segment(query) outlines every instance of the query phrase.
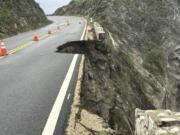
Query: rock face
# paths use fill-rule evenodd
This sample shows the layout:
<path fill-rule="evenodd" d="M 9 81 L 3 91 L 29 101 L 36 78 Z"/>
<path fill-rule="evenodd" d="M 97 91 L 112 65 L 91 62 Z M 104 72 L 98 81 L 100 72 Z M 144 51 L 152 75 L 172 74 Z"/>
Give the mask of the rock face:
<path fill-rule="evenodd" d="M 135 120 L 134 116 L 135 108 L 147 109 L 157 109 L 161 108 L 170 109 L 174 111 L 180 111 L 180 74 L 179 70 L 180 64 L 180 50 L 179 46 L 180 42 L 179 38 L 180 34 L 180 25 L 179 0 L 172 0 L 170 1 L 164 0 L 87 0 L 77 0 L 71 2 L 68 6 L 58 9 L 55 13 L 55 15 L 82 15 L 89 19 L 91 17 L 102 25 L 107 34 L 107 39 L 102 43 L 96 42 L 90 43 L 88 49 L 84 49 L 83 53 L 87 54 L 88 58 L 86 59 L 84 80 L 81 97 L 81 101 L 84 108 L 103 117 L 118 134 L 123 135 L 134 135 L 134 130 Z"/>
<path fill-rule="evenodd" d="M 48 21 L 43 11 L 39 6 L 34 0 L 0 0 L 0 27 L 0 38 L 13 35 L 18 33 L 19 32 L 25 31 L 36 28 L 41 27 L 51 22 L 49 21 Z"/>
<path fill-rule="evenodd" d="M 143 111 L 145 110 L 136 109 L 135 113 L 136 117 L 136 128 L 135 135 L 179 135 L 180 133 L 180 113 L 176 112 L 172 112 L 169 110 L 151 110 Z"/>
<path fill-rule="evenodd" d="M 81 97 L 81 103 L 82 107 L 92 113 L 98 114 L 100 116 L 116 131 L 117 135 L 129 135 L 134 133 L 134 111 L 136 107 L 147 109 L 153 109 L 156 107 L 153 103 L 152 98 L 147 97 L 145 94 L 146 90 L 145 85 L 150 83 L 151 81 L 144 79 L 141 75 L 133 66 L 133 64 L 129 58 L 128 55 L 121 51 L 115 51 L 111 49 L 109 45 L 98 41 L 80 41 L 78 42 L 71 42 L 59 47 L 58 51 L 62 53 L 76 53 L 85 54 L 84 73 L 82 82 Z M 155 91 L 158 89 L 152 89 L 152 93 L 156 93 L 158 95 L 154 95 L 154 100 L 160 99 L 161 90 Z"/>

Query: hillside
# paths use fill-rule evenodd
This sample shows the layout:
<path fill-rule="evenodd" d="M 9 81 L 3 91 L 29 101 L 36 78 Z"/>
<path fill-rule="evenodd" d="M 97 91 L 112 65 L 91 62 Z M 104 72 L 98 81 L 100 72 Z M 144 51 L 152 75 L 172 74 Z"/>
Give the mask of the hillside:
<path fill-rule="evenodd" d="M 39 6 L 34 0 L 22 0 L 24 1 L 18 0 L 0 0 L 0 27 L 0 38 L 9 36 L 17 34 L 17 33 L 41 27 L 49 23 L 51 22 L 49 21 L 48 21 L 43 11 Z"/>
<path fill-rule="evenodd" d="M 58 15 L 78 15 L 83 16 L 89 19 L 91 17 L 102 25 L 106 31 L 107 37 L 105 41 L 99 45 L 100 43 L 95 42 L 87 43 L 83 46 L 80 46 L 81 53 L 85 53 L 86 55 L 85 69 L 81 93 L 81 103 L 83 108 L 104 118 L 107 123 L 115 130 L 117 135 L 129 135 L 134 134 L 134 114 L 135 108 L 148 109 L 164 108 L 176 111 L 180 111 L 180 100 L 179 96 L 180 92 L 180 74 L 179 70 L 180 62 L 180 50 L 179 46 L 180 26 L 179 9 L 180 1 L 172 0 L 173 1 L 163 0 L 82 0 L 74 0 L 69 5 L 59 9 L 53 14 Z M 80 52 L 77 50 L 70 50 L 75 53 Z M 67 49 L 65 52 L 69 52 Z"/>

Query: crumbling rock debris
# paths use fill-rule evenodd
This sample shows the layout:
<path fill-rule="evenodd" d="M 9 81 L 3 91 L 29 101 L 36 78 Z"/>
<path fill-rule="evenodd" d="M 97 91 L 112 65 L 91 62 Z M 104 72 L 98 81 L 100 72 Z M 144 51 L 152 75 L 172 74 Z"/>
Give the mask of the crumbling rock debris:
<path fill-rule="evenodd" d="M 152 104 L 151 99 L 144 95 L 144 83 L 148 83 L 151 87 L 151 82 L 149 82 L 141 76 L 138 72 L 133 66 L 133 64 L 130 60 L 129 56 L 122 51 L 111 52 L 112 50 L 105 40 L 105 42 L 93 41 L 79 41 L 67 43 L 61 46 L 59 46 L 57 52 L 66 53 L 77 53 L 84 54 L 85 56 L 83 75 L 81 88 L 80 95 L 80 102 L 82 109 L 87 110 L 90 114 L 94 114 L 104 119 L 104 120 L 112 129 L 116 131 L 114 135 L 128 135 L 133 134 L 134 130 L 134 123 L 135 119 L 134 115 L 133 110 L 138 107 L 145 109 L 155 109 L 155 106 Z M 156 95 L 153 97 L 160 100 L 159 95 L 162 94 L 155 90 Z M 97 46 L 106 47 L 105 51 Z"/>
<path fill-rule="evenodd" d="M 180 135 L 180 113 L 178 112 L 173 112 L 169 110 L 144 110 L 136 109 L 135 113 L 136 121 L 135 125 L 136 127 L 135 135 Z"/>
<path fill-rule="evenodd" d="M 180 111 L 180 75 L 179 71 L 180 59 L 179 46 L 180 42 L 179 38 L 180 32 L 180 19 L 179 0 L 107 0 L 74 0 L 66 7 L 70 9 L 63 13 L 61 7 L 54 13 L 57 15 L 80 15 L 89 18 L 91 18 L 103 26 L 104 30 L 107 34 L 106 39 L 102 42 L 93 41 L 81 42 L 78 46 L 75 42 L 70 44 L 73 45 L 66 48 L 61 48 L 62 52 L 84 53 L 86 56 L 81 95 L 81 103 L 83 108 L 102 117 L 116 132 L 116 134 L 125 135 L 134 135 L 135 125 L 134 109 L 139 108 L 144 110 L 159 109 L 170 109 L 176 111 Z M 93 35 L 89 36 L 88 40 L 93 39 Z M 91 75 L 87 73 L 90 72 L 93 74 L 93 80 Z M 93 29 L 87 28 L 88 30 Z"/>

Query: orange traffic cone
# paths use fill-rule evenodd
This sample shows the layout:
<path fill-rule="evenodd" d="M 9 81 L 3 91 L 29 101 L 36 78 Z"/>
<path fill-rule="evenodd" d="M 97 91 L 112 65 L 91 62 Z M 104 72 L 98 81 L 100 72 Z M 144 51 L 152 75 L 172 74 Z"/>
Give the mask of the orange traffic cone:
<path fill-rule="evenodd" d="M 48 29 L 48 34 L 52 34 L 50 29 L 49 31 Z"/>
<path fill-rule="evenodd" d="M 38 41 L 39 40 L 37 35 L 35 30 L 34 35 L 34 41 Z"/>
<path fill-rule="evenodd" d="M 7 50 L 5 46 L 5 44 L 3 40 L 1 40 L 1 54 L 2 56 L 7 55 Z"/>
<path fill-rule="evenodd" d="M 57 30 L 60 30 L 60 26 L 57 26 Z"/>

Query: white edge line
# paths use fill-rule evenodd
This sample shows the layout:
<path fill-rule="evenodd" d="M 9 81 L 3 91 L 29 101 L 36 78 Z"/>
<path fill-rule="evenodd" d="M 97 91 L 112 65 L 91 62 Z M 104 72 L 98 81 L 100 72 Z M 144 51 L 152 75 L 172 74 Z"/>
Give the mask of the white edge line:
<path fill-rule="evenodd" d="M 67 100 L 69 100 L 71 95 L 70 92 L 67 97 Z"/>
<path fill-rule="evenodd" d="M 70 66 L 63 83 L 60 89 L 59 93 L 53 106 L 50 114 L 47 121 L 43 131 L 42 134 L 43 135 L 53 135 L 54 133 L 58 118 L 59 118 L 59 115 L 64 101 L 67 91 L 68 88 L 74 71 L 77 60 L 79 55 L 77 54 L 75 54 L 72 61 Z M 84 40 L 84 38 L 87 26 L 87 21 L 85 21 L 86 24 L 82 35 L 80 40 Z"/>
<path fill-rule="evenodd" d="M 78 54 L 75 54 L 72 61 L 69 69 L 66 76 L 64 81 L 62 85 L 58 95 L 52 109 L 48 119 L 46 123 L 45 127 L 42 133 L 42 135 L 53 135 L 60 112 L 62 108 L 63 103 L 67 92 L 68 88 L 69 85 L 75 68 L 76 62 L 78 58 Z"/>
<path fill-rule="evenodd" d="M 85 20 L 85 24 L 86 22 L 85 27 L 83 33 L 80 40 L 84 40 L 85 33 L 87 28 L 87 20 Z"/>

